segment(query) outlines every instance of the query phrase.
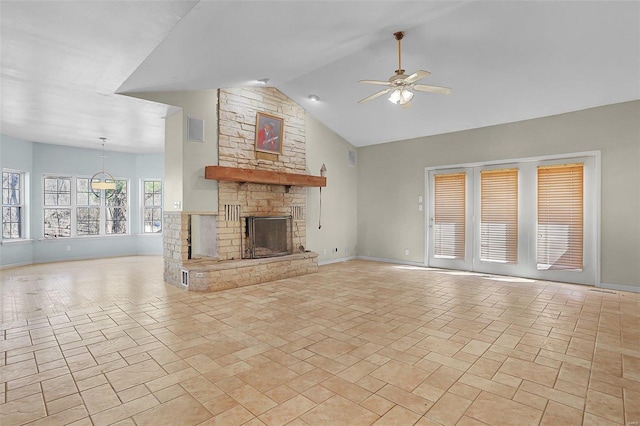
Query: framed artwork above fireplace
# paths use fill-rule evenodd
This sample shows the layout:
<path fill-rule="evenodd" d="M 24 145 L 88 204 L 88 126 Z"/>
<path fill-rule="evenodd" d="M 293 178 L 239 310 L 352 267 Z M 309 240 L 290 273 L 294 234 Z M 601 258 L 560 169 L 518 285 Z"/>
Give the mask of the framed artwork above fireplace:
<path fill-rule="evenodd" d="M 273 154 L 281 154 L 282 150 L 284 127 L 284 122 L 283 118 L 257 111 L 256 124 L 255 150 L 258 152 L 263 152 Z"/>

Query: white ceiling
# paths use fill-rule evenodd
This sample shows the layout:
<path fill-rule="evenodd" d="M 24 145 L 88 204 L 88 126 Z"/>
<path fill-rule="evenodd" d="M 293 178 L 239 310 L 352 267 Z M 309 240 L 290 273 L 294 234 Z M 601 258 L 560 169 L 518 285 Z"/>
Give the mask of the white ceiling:
<path fill-rule="evenodd" d="M 164 136 L 164 118 L 176 109 L 122 94 L 140 92 L 207 89 L 255 84 L 261 77 L 303 106 L 311 114 L 356 147 L 528 119 L 640 98 L 640 1 L 214 1 L 1 1 L 0 5 L 1 67 L 1 133 L 30 141 L 96 148 L 102 135 L 108 138 L 107 149 L 131 152 L 162 152 Z M 397 45 L 392 33 L 404 29 L 402 64 L 408 74 L 423 68 L 433 74 L 420 82 L 454 88 L 450 95 L 416 93 L 410 109 L 399 108 L 382 97 L 362 105 L 355 103 L 382 88 L 358 83 L 362 79 L 386 80 L 397 67 Z M 309 94 L 319 95 L 320 103 L 309 102 Z"/>

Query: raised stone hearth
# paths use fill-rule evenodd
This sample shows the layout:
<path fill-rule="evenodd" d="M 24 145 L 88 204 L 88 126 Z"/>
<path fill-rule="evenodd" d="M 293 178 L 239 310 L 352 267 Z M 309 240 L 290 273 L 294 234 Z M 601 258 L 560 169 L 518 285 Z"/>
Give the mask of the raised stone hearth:
<path fill-rule="evenodd" d="M 216 262 L 209 260 L 191 260 L 183 263 L 183 271 L 188 271 L 188 290 L 193 291 L 209 292 L 229 289 L 268 282 L 317 272 L 318 268 L 317 261 L 318 254 L 313 252 L 305 252 L 279 257 Z"/>

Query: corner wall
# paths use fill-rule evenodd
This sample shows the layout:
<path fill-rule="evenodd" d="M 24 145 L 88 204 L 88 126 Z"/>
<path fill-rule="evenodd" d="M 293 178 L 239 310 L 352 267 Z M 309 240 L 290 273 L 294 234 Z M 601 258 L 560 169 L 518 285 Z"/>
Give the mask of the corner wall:
<path fill-rule="evenodd" d="M 425 168 L 429 167 L 599 150 L 602 152 L 601 263 L 601 279 L 603 286 L 640 288 L 640 101 L 633 101 L 543 118 L 459 132 L 359 148 L 358 199 L 358 255 L 423 265 L 425 258 L 425 213 L 418 211 L 418 196 L 425 196 Z M 404 256 L 405 249 L 409 249 L 410 255 Z"/>
<path fill-rule="evenodd" d="M 325 164 L 327 171 L 327 186 L 323 188 L 321 198 L 322 206 L 320 206 L 320 188 L 306 188 L 307 208 L 307 249 L 319 253 L 318 262 L 324 264 L 345 260 L 355 257 L 357 249 L 358 176 L 359 159 L 356 155 L 355 166 L 348 165 L 349 152 L 357 153 L 355 147 L 307 113 L 307 173 L 319 176 L 321 166 Z"/>

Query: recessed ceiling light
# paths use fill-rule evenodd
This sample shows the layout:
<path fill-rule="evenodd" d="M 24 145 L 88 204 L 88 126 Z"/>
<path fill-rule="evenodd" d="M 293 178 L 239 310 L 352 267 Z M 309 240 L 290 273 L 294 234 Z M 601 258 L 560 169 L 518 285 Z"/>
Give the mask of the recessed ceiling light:
<path fill-rule="evenodd" d="M 269 80 L 269 78 L 264 78 L 256 80 L 259 84 L 266 85 Z"/>
<path fill-rule="evenodd" d="M 318 102 L 320 98 L 316 95 L 314 94 L 312 94 L 308 96 L 309 99 L 314 102 Z"/>

